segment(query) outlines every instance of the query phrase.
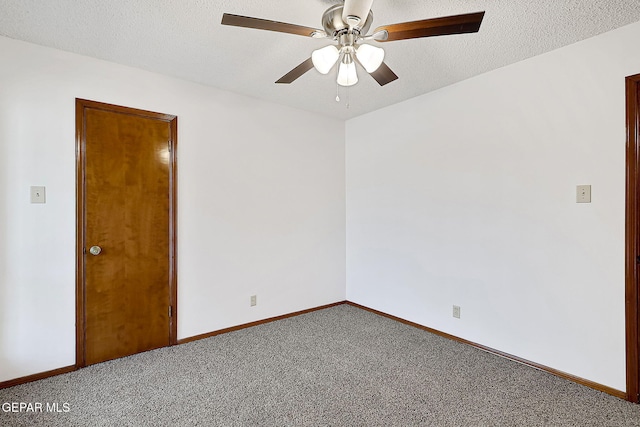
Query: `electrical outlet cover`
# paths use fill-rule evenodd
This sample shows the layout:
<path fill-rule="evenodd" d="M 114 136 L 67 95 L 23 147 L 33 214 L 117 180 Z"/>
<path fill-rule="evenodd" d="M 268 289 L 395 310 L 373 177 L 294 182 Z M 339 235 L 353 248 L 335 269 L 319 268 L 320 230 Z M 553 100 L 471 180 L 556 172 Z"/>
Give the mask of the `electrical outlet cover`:
<path fill-rule="evenodd" d="M 460 310 L 461 310 L 459 306 L 454 305 L 453 308 L 453 317 L 459 319 L 460 317 Z"/>

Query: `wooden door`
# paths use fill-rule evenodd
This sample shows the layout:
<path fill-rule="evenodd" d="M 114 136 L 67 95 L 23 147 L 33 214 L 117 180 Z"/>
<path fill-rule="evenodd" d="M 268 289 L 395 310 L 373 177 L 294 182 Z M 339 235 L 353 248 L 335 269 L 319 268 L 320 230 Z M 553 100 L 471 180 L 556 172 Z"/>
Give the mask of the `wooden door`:
<path fill-rule="evenodd" d="M 76 100 L 78 159 L 78 272 L 77 299 L 77 365 L 84 366 L 169 345 L 176 341 L 175 309 L 175 146 L 177 118 L 172 116 L 82 100 Z"/>
<path fill-rule="evenodd" d="M 626 112 L 627 132 L 626 175 L 626 288 L 625 292 L 626 326 L 627 399 L 633 402 L 640 403 L 640 74 L 626 78 Z"/>

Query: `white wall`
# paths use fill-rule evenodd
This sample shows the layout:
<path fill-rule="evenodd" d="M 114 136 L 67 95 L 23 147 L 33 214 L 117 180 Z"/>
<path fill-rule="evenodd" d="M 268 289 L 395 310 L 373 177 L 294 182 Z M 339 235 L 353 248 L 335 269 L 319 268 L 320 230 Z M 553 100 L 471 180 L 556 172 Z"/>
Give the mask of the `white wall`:
<path fill-rule="evenodd" d="M 640 57 L 632 42 L 640 37 L 640 23 L 504 68 L 347 122 L 347 299 L 624 391 L 624 76 L 640 72 Z M 77 97 L 179 115 L 179 338 L 345 299 L 345 210 L 344 127 L 340 121 L 122 66 L 0 37 L 0 362 L 0 381 L 74 364 L 75 184 L 74 101 Z M 593 185 L 593 204 L 575 204 L 576 184 Z M 28 203 L 30 185 L 47 186 L 46 205 Z M 461 320 L 451 318 L 452 303 L 463 307 Z M 250 309 L 247 298 L 257 293 L 259 305 Z"/>
<path fill-rule="evenodd" d="M 345 245 L 344 122 L 123 66 L 0 37 L 0 222 L 0 381 L 75 364 L 75 141 L 75 97 L 178 115 L 178 205 L 179 309 L 178 338 L 182 338 L 345 299 Z M 30 185 L 46 185 L 47 204 L 29 204 Z M 258 294 L 258 306 L 249 308 L 249 295 Z"/>
<path fill-rule="evenodd" d="M 640 35 L 640 22 L 348 121 L 346 126 L 347 152 L 347 299 L 619 390 L 625 390 L 624 299 L 625 145 L 625 76 L 640 73 L 640 56 L 636 45 Z M 592 204 L 575 204 L 577 184 L 592 184 Z M 452 318 L 453 304 L 462 307 L 460 320 Z"/>

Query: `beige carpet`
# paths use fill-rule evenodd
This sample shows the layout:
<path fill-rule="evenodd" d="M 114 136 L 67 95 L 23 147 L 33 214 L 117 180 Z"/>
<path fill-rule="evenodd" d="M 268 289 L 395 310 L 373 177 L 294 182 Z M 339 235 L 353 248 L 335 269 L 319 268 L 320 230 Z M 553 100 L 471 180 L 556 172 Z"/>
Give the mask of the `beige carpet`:
<path fill-rule="evenodd" d="M 58 403 L 61 412 L 0 413 L 0 426 L 599 426 L 640 426 L 640 407 L 611 396 L 348 305 L 335 307 L 191 343 L 149 352 L 89 367 L 78 371 L 0 391 L 0 402 Z"/>

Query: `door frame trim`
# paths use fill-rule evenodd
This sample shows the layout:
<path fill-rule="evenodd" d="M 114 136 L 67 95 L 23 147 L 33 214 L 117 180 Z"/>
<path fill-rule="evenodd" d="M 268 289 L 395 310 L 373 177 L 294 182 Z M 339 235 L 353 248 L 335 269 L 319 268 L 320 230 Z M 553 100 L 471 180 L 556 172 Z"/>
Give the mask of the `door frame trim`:
<path fill-rule="evenodd" d="M 640 87 L 640 74 L 626 77 L 626 196 L 625 253 L 625 315 L 626 337 L 626 380 L 627 386 L 626 397 L 629 401 L 639 403 L 640 385 L 639 371 L 640 337 L 638 327 L 640 317 L 639 306 L 640 291 L 638 261 L 640 254 L 640 239 L 638 225 L 640 199 L 637 194 L 640 189 L 640 109 L 638 94 Z"/>
<path fill-rule="evenodd" d="M 103 103 L 84 99 L 76 98 L 76 132 L 75 136 L 76 152 L 76 364 L 76 368 L 86 367 L 85 350 L 86 319 L 85 314 L 85 265 L 84 261 L 85 235 L 85 194 L 86 186 L 85 177 L 86 155 L 85 120 L 85 111 L 89 109 L 100 110 L 143 117 L 167 122 L 170 127 L 171 148 L 169 155 L 169 252 L 169 299 L 172 312 L 169 321 L 169 345 L 175 345 L 177 341 L 177 243 L 177 116 Z"/>

